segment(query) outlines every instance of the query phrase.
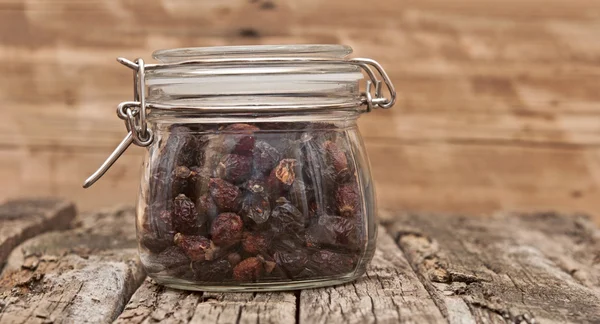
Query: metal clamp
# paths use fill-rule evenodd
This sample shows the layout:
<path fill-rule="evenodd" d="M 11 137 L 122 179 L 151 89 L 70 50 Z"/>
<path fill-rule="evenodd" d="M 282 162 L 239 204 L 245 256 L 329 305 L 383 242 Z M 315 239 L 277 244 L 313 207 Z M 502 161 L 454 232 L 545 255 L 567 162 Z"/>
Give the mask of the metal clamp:
<path fill-rule="evenodd" d="M 153 133 L 147 126 L 147 109 L 151 107 L 157 108 L 159 106 L 146 103 L 146 94 L 145 75 L 146 71 L 160 68 L 198 64 L 208 64 L 231 65 L 239 64 L 276 63 L 306 64 L 315 63 L 350 64 L 358 65 L 369 77 L 366 83 L 366 91 L 361 94 L 360 102 L 366 106 L 366 113 L 375 108 L 390 109 L 396 102 L 396 91 L 391 81 L 381 65 L 372 59 L 363 58 L 347 59 L 338 59 L 303 57 L 287 57 L 265 58 L 256 57 L 252 58 L 211 58 L 163 64 L 145 64 L 141 58 L 134 61 L 119 57 L 117 61 L 133 70 L 134 88 L 134 101 L 127 101 L 119 104 L 117 110 L 117 116 L 124 121 L 128 134 L 96 172 L 95 172 L 84 182 L 83 187 L 88 188 L 101 178 L 132 143 L 145 148 L 153 142 Z M 343 105 L 325 107 L 331 109 L 348 109 Z M 382 84 L 386 86 L 389 98 L 382 93 Z"/>
<path fill-rule="evenodd" d="M 362 96 L 362 102 L 367 105 L 367 112 L 370 112 L 374 108 L 378 108 L 389 109 L 396 103 L 396 91 L 389 77 L 381 65 L 374 60 L 366 58 L 355 58 L 348 61 L 361 67 L 367 74 L 370 80 L 367 80 L 365 93 Z M 386 86 L 390 96 L 391 97 L 387 98 L 382 94 L 382 81 L 378 79 L 376 75 L 371 68 L 375 68 L 376 72 L 382 77 L 383 82 Z M 372 92 L 372 85 L 375 84 L 374 98 Z"/>
<path fill-rule="evenodd" d="M 146 114 L 145 79 L 145 65 L 143 59 L 138 59 L 133 62 L 120 57 L 118 61 L 133 70 L 134 86 L 134 101 L 128 101 L 120 103 L 117 108 L 117 116 L 124 121 L 128 133 L 118 146 L 102 165 L 84 182 L 83 187 L 88 188 L 101 178 L 132 143 L 142 147 L 148 147 L 153 141 L 153 131 L 147 127 Z"/>

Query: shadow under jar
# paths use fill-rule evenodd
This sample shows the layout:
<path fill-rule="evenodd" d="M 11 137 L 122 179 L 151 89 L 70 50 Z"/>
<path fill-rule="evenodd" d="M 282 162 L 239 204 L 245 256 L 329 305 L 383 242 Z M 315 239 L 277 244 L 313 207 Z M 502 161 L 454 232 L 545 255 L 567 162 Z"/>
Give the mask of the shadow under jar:
<path fill-rule="evenodd" d="M 175 49 L 155 52 L 154 56 L 162 64 L 144 65 L 143 61 L 122 61 L 135 71 L 135 101 L 120 105 L 119 115 L 125 118 L 133 143 L 148 147 L 142 170 L 142 178 L 137 208 L 137 233 L 141 260 L 149 276 L 164 285 L 181 289 L 213 291 L 254 291 L 298 289 L 332 285 L 354 280 L 363 274 L 374 253 L 376 234 L 374 190 L 367 157 L 356 122 L 361 113 L 377 107 L 390 108 L 394 102 L 395 92 L 385 73 L 375 61 L 347 58 L 350 47 L 334 45 L 294 45 Z M 369 79 L 366 91 L 362 93 L 358 84 L 366 75 Z M 385 98 L 378 76 L 383 77 L 390 99 Z"/>

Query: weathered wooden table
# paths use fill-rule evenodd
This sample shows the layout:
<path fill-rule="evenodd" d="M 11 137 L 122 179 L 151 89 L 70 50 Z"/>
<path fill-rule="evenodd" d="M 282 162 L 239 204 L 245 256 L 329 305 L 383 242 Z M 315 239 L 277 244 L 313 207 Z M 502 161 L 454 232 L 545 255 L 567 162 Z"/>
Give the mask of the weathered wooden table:
<path fill-rule="evenodd" d="M 254 323 L 262 322 L 285 323 L 505 323 L 600 323 L 600 230 L 583 216 L 546 213 L 523 215 L 499 214 L 485 219 L 457 216 L 396 214 L 380 226 L 377 253 L 366 275 L 355 283 L 320 289 L 274 293 L 196 293 L 166 289 L 147 279 L 137 258 L 133 207 L 78 215 L 73 204 L 55 200 L 23 200 L 6 203 L 0 207 L 0 261 L 4 264 L 0 285 L 0 323 L 150 323 L 154 322 L 181 323 Z"/>

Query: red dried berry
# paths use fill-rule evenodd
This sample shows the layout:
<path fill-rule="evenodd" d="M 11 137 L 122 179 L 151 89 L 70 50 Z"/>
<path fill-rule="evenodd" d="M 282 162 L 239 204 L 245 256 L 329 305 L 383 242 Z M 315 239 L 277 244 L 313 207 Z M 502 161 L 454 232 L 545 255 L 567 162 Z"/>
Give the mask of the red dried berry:
<path fill-rule="evenodd" d="M 214 201 L 218 208 L 222 211 L 236 211 L 238 210 L 241 198 L 241 191 L 234 185 L 222 179 L 216 178 L 211 178 L 209 181 L 209 190 Z"/>
<path fill-rule="evenodd" d="M 233 147 L 230 152 L 243 155 L 251 155 L 255 143 L 255 139 L 253 133 L 260 130 L 259 128 L 253 125 L 245 124 L 233 124 L 224 128 L 223 130 L 229 132 L 233 132 L 236 134 L 227 134 L 224 145 L 226 148 Z"/>
<path fill-rule="evenodd" d="M 213 241 L 216 245 L 225 247 L 233 245 L 237 243 L 242 239 L 243 229 L 243 223 L 241 219 L 237 214 L 233 213 L 222 213 L 213 221 L 211 229 L 211 237 Z"/>
<path fill-rule="evenodd" d="M 174 238 L 174 242 L 178 247 L 182 249 L 187 256 L 193 261 L 197 261 L 212 260 L 216 251 L 216 247 L 214 246 L 210 240 L 202 236 L 186 235 L 179 233 L 177 233 Z"/>
<path fill-rule="evenodd" d="M 361 204 L 361 198 L 358 186 L 354 183 L 347 183 L 339 186 L 335 194 L 336 204 L 340 215 L 348 218 L 357 216 L 360 212 Z"/>
<path fill-rule="evenodd" d="M 223 156 L 216 168 L 216 174 L 218 177 L 233 183 L 240 183 L 246 181 L 250 177 L 252 169 L 252 157 L 235 154 L 230 154 Z"/>
<path fill-rule="evenodd" d="M 292 185 L 296 178 L 295 169 L 297 161 L 294 159 L 282 159 L 278 164 L 271 172 L 267 180 L 267 184 L 273 193 L 277 194 L 289 189 L 291 185 Z"/>
<path fill-rule="evenodd" d="M 188 197 L 183 194 L 180 194 L 174 199 L 173 204 L 172 223 L 175 229 L 179 232 L 185 233 L 187 234 L 196 232 L 198 229 L 197 219 L 198 217 L 195 205 Z"/>
<path fill-rule="evenodd" d="M 264 270 L 262 261 L 256 257 L 251 257 L 242 261 L 234 267 L 233 272 L 233 277 L 236 281 L 245 282 L 253 282 L 260 278 Z"/>
<path fill-rule="evenodd" d="M 255 255 L 262 253 L 266 251 L 268 246 L 268 241 L 265 235 L 261 234 L 262 233 L 245 232 L 243 236 L 242 242 L 242 246 L 244 251 L 250 254 Z"/>

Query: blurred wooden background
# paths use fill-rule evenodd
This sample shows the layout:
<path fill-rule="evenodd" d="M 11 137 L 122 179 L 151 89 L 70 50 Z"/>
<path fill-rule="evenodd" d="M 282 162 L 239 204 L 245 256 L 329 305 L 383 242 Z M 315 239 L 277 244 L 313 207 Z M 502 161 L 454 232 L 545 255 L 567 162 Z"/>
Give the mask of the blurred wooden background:
<path fill-rule="evenodd" d="M 600 1 L 580 0 L 398 0 L 363 1 L 355 0 L 221 0 L 217 1 L 171 0 L 0 0 L 0 106 L 2 110 L 0 125 L 0 198 L 39 195 L 57 195 L 74 199 L 83 210 L 120 203 L 134 203 L 137 192 L 142 149 L 131 148 L 99 183 L 87 190 L 81 189 L 82 180 L 97 168 L 124 135 L 124 127 L 114 114 L 116 104 L 131 98 L 131 72 L 114 61 L 117 56 L 149 58 L 154 49 L 175 47 L 247 44 L 340 43 L 352 46 L 357 56 L 374 58 L 386 67 L 401 95 L 397 106 L 390 111 L 378 111 L 362 117 L 360 122 L 372 163 L 380 207 L 392 209 L 484 213 L 502 209 L 580 211 L 600 215 Z"/>

